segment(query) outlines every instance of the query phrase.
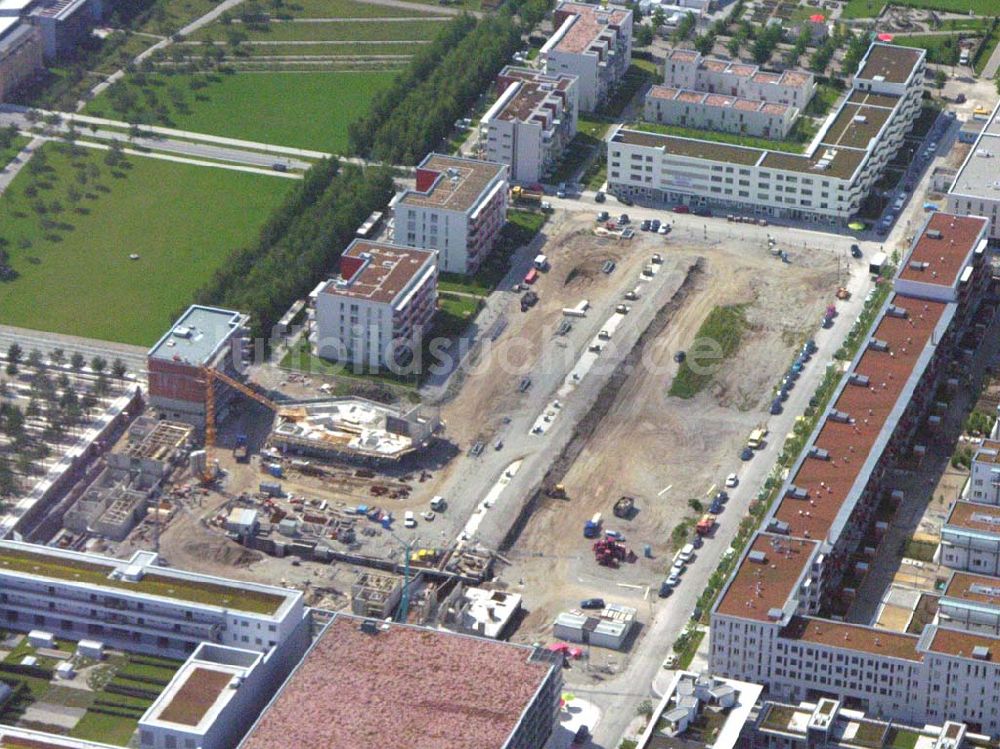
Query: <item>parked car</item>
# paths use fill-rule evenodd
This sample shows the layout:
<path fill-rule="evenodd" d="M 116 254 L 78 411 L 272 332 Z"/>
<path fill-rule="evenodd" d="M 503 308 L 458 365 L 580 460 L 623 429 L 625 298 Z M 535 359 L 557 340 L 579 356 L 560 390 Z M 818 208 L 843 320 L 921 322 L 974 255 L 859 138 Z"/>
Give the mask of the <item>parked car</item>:
<path fill-rule="evenodd" d="M 600 203 L 604 203 L 606 200 L 606 194 L 602 191 L 598 191 L 595 195 L 595 202 Z"/>
<path fill-rule="evenodd" d="M 704 541 L 702 535 L 696 534 L 691 542 L 695 549 L 700 549 L 703 545 Z"/>
<path fill-rule="evenodd" d="M 630 223 L 630 218 L 627 213 L 623 213 L 619 216 L 618 221 L 618 225 L 626 225 Z"/>
<path fill-rule="evenodd" d="M 693 209 L 694 215 L 701 217 L 712 217 L 712 210 L 707 207 L 700 206 Z"/>
<path fill-rule="evenodd" d="M 651 221 L 647 219 L 641 222 L 640 227 L 641 231 L 647 232 L 651 230 Z"/>
<path fill-rule="evenodd" d="M 666 580 L 661 582 L 658 594 L 660 598 L 666 598 L 670 596 L 673 591 L 673 587 L 668 584 Z"/>
<path fill-rule="evenodd" d="M 606 211 L 600 211 L 596 217 L 596 221 L 602 223 L 607 222 L 610 218 L 610 214 Z"/>
<path fill-rule="evenodd" d="M 719 490 L 714 497 L 724 503 L 728 502 L 729 497 L 728 493 L 724 490 Z"/>
<path fill-rule="evenodd" d="M 581 725 L 575 733 L 571 743 L 573 745 L 581 745 L 588 741 L 590 737 L 590 731 L 586 725 Z"/>
<path fill-rule="evenodd" d="M 678 659 L 675 653 L 670 653 L 664 661 L 663 666 L 666 669 L 674 669 L 678 664 Z"/>
<path fill-rule="evenodd" d="M 415 528 L 417 524 L 415 518 L 414 511 L 407 510 L 404 514 L 404 527 L 409 528 Z"/>
<path fill-rule="evenodd" d="M 667 235 L 671 232 L 672 228 L 670 224 L 662 224 L 658 230 L 658 234 L 663 235 Z"/>
<path fill-rule="evenodd" d="M 604 609 L 605 605 L 604 599 L 600 598 L 589 598 L 581 601 L 580 605 L 581 609 L 590 610 Z"/>
<path fill-rule="evenodd" d="M 681 204 L 673 207 L 673 212 L 680 214 L 686 214 L 690 213 L 690 208 L 686 205 Z"/>
<path fill-rule="evenodd" d="M 616 262 L 609 260 L 604 263 L 602 267 L 602 271 L 606 274 L 610 274 L 614 271 L 616 267 Z"/>
<path fill-rule="evenodd" d="M 678 363 L 683 363 L 686 358 L 686 352 L 682 350 L 675 353 L 673 357 L 674 361 Z"/>
<path fill-rule="evenodd" d="M 663 583 L 671 587 L 675 587 L 680 584 L 681 580 L 680 576 L 675 574 L 671 572 Z"/>
<path fill-rule="evenodd" d="M 738 474 L 734 473 L 730 473 L 727 477 L 725 481 L 725 486 L 728 488 L 733 488 L 737 486 L 739 482 Z"/>
<path fill-rule="evenodd" d="M 650 231 L 656 232 L 660 229 L 661 223 L 659 219 L 654 219 L 650 221 Z"/>
<path fill-rule="evenodd" d="M 782 413 L 783 409 L 782 404 L 782 400 L 779 398 L 775 398 L 772 402 L 770 406 L 769 413 L 772 415 L 778 415 Z"/>
<path fill-rule="evenodd" d="M 744 461 L 748 461 L 752 459 L 754 454 L 753 450 L 748 447 L 744 447 L 740 454 L 740 459 Z"/>
<path fill-rule="evenodd" d="M 863 257 L 862 250 L 858 244 L 852 244 L 850 248 L 851 256 L 856 259 L 859 259 Z"/>
<path fill-rule="evenodd" d="M 708 512 L 714 515 L 720 514 L 724 510 L 722 503 L 718 499 L 714 499 L 710 504 Z"/>

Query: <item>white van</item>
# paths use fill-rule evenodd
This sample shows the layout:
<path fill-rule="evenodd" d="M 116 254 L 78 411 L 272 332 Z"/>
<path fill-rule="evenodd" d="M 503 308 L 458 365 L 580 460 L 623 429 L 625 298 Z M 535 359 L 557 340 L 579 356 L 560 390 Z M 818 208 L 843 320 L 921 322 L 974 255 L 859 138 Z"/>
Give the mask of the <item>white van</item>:
<path fill-rule="evenodd" d="M 445 500 L 443 496 L 435 495 L 430 502 L 430 506 L 431 510 L 439 512 L 443 510 L 445 504 Z"/>
<path fill-rule="evenodd" d="M 417 525 L 413 511 L 407 510 L 404 514 L 404 526 L 407 528 L 413 528 Z"/>
<path fill-rule="evenodd" d="M 677 559 L 684 563 L 688 563 L 692 558 L 694 554 L 694 546 L 689 543 L 684 546 L 677 555 Z"/>

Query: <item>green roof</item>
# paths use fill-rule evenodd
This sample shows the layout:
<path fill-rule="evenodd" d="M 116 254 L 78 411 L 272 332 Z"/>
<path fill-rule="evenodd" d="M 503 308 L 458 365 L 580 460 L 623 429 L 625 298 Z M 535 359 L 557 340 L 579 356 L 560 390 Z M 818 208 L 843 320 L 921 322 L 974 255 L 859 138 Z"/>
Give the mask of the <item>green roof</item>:
<path fill-rule="evenodd" d="M 189 579 L 148 571 L 136 582 L 110 578 L 110 573 L 120 566 L 110 561 L 106 564 L 19 549 L 0 547 L 0 572 L 7 570 L 72 582 L 85 583 L 105 588 L 118 589 L 144 594 L 259 614 L 274 615 L 287 598 L 280 595 L 212 582 Z"/>

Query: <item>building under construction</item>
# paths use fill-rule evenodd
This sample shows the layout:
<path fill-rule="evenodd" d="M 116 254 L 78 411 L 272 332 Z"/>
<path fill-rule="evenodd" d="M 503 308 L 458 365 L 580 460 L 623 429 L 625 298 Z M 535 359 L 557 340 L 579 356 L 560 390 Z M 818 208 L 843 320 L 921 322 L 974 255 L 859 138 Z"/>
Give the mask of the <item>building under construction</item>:
<path fill-rule="evenodd" d="M 351 608 L 353 613 L 362 616 L 380 619 L 386 619 L 391 617 L 401 599 L 403 590 L 403 579 L 398 575 L 374 571 L 364 571 L 359 574 L 351 589 Z"/>
<path fill-rule="evenodd" d="M 297 403 L 284 408 L 278 413 L 269 440 L 271 446 L 284 452 L 323 458 L 358 459 L 368 462 L 396 462 L 406 455 L 427 445 L 441 424 L 438 411 L 420 405 L 405 411 L 358 397 L 344 397 Z"/>

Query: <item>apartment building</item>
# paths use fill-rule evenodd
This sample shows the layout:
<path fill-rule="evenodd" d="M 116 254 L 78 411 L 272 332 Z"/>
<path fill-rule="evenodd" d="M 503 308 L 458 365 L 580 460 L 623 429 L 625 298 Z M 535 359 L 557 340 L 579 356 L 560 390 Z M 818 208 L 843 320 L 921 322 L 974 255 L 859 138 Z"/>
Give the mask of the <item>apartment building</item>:
<path fill-rule="evenodd" d="M 576 134 L 578 109 L 577 76 L 562 74 L 550 75 L 532 69 L 509 66 L 502 70 L 497 79 L 499 98 L 480 120 L 480 143 L 483 148 L 483 157 L 488 161 L 506 164 L 510 167 L 510 180 L 523 183 L 538 183 L 553 170 L 566 147 Z"/>
<path fill-rule="evenodd" d="M 823 125 L 817 136 L 803 154 L 766 150 L 646 132 L 619 127 L 608 142 L 608 191 L 644 204 L 658 205 L 678 203 L 711 206 L 774 217 L 843 224 L 858 212 L 863 200 L 900 147 L 919 112 L 925 65 L 925 51 L 874 43 L 860 64 L 849 94 Z"/>
<path fill-rule="evenodd" d="M 998 175 L 1000 160 L 1000 103 L 998 103 L 984 124 L 949 190 L 947 201 L 947 211 L 961 215 L 980 215 L 990 219 L 989 237 L 994 242 L 1000 239 L 1000 222 L 997 215 L 1000 210 L 1000 179 Z"/>
<path fill-rule="evenodd" d="M 791 70 L 780 73 L 765 72 L 757 65 L 703 56 L 695 50 L 673 49 L 666 55 L 664 69 L 664 83 L 667 87 L 712 93 L 744 99 L 787 105 L 799 110 L 803 110 L 815 94 L 816 86 L 813 74 L 803 71 Z"/>
<path fill-rule="evenodd" d="M 800 458 L 790 469 L 777 501 L 727 583 L 712 612 L 710 664 L 713 674 L 764 684 L 769 699 L 788 702 L 828 696 L 867 713 L 915 724 L 962 720 L 975 732 L 1000 733 L 1000 700 L 988 686 L 1000 678 L 999 640 L 988 631 L 992 617 L 970 611 L 993 593 L 978 580 L 953 577 L 943 602 L 957 617 L 940 616 L 917 635 L 824 618 L 826 612 L 845 610 L 859 585 L 859 553 L 867 530 L 875 525 L 877 504 L 894 493 L 892 465 L 915 449 L 914 438 L 963 335 L 970 329 L 990 278 L 985 255 L 987 221 L 983 218 L 935 214 L 929 218 L 909 249 L 867 343 L 850 364 Z M 970 523 L 957 517 L 959 502 L 948 523 Z M 1000 509 L 979 505 L 995 515 L 1000 528 Z"/>
<path fill-rule="evenodd" d="M 953 505 L 945 522 L 942 527 L 940 549 L 940 563 L 950 568 L 987 575 L 1000 576 L 1000 509 L 997 505 L 963 501 L 957 501 Z"/>
<path fill-rule="evenodd" d="M 646 96 L 644 110 L 645 121 L 697 129 L 713 130 L 766 138 L 781 139 L 787 137 L 798 116 L 798 109 L 791 105 L 748 99 L 721 94 L 675 88 L 663 85 L 653 85 Z"/>
<path fill-rule="evenodd" d="M 967 496 L 970 501 L 983 504 L 1000 505 L 1000 441 L 992 439 L 986 439 L 976 448 L 970 468 L 970 476 Z"/>
<path fill-rule="evenodd" d="M 223 414 L 232 395 L 230 389 L 218 382 L 208 383 L 203 369 L 212 368 L 228 375 L 239 375 L 245 368 L 249 317 L 239 312 L 193 304 L 150 350 L 147 357 L 149 405 L 163 418 L 189 423 L 198 428 L 205 427 L 207 387 L 214 387 L 216 414 Z"/>
<path fill-rule="evenodd" d="M 427 156 L 416 169 L 416 187 L 396 194 L 390 203 L 394 213 L 393 241 L 397 244 L 437 251 L 439 271 L 464 274 L 473 274 L 496 244 L 506 220 L 509 168 L 503 164 L 432 153 Z"/>
<path fill-rule="evenodd" d="M 597 5 L 575 2 L 560 2 L 553 14 L 554 33 L 541 48 L 539 57 L 548 75 L 566 74 L 577 76 L 579 91 L 579 107 L 581 111 L 592 112 L 600 108 L 625 76 L 631 60 L 633 17 L 632 11 L 622 7 L 603 8 Z"/>
<path fill-rule="evenodd" d="M 10 541 L 0 541 L 0 623 L 5 629 L 18 631 L 43 630 L 67 640 L 91 639 L 128 651 L 185 658 L 204 641 L 263 653 L 278 647 L 294 635 L 306 615 L 300 591 L 192 573 L 159 566 L 156 553 L 137 551 L 129 561 Z"/>
<path fill-rule="evenodd" d="M 322 282 L 310 296 L 314 312 L 314 326 L 309 338 L 317 354 L 325 358 L 349 362 L 375 370 L 408 362 L 419 348 L 435 314 L 437 298 L 437 252 L 355 239 L 340 257 L 340 278 Z"/>
<path fill-rule="evenodd" d="M 558 720 L 562 683 L 562 657 L 535 647 L 337 613 L 239 746 L 243 749 L 285 749 L 289 747 L 432 747 L 436 749 L 543 749 Z"/>
<path fill-rule="evenodd" d="M 103 8 L 101 0 L 39 0 L 31 4 L 27 16 L 32 24 L 40 29 L 46 60 L 54 60 L 71 54 L 91 32 L 96 24 L 102 18 Z"/>
<path fill-rule="evenodd" d="M 37 28 L 14 17 L 5 17 L 0 14 L 0 102 L 7 100 L 10 94 L 41 72 L 43 68 L 42 41 L 40 32 Z"/>

